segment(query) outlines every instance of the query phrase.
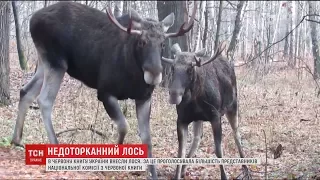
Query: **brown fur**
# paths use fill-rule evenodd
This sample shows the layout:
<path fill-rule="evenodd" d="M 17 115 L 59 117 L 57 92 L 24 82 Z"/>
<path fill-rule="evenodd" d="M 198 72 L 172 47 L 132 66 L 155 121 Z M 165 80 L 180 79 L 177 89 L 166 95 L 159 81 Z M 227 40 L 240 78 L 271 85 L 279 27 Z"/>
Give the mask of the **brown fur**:
<path fill-rule="evenodd" d="M 199 132 L 202 131 L 202 121 L 209 121 L 211 124 L 214 142 L 216 156 L 219 158 L 223 158 L 222 143 L 222 137 L 221 118 L 225 114 L 233 130 L 235 142 L 237 146 L 241 159 L 244 155 L 241 145 L 241 138 L 238 129 L 238 121 L 237 117 L 238 107 L 236 80 L 235 73 L 233 67 L 229 64 L 228 59 L 221 55 L 215 58 L 214 60 L 206 64 L 209 57 L 204 57 L 205 51 L 201 50 L 194 53 L 188 52 L 177 52 L 173 66 L 172 80 L 169 85 L 169 102 L 172 104 L 176 104 L 177 116 L 177 132 L 179 145 L 178 156 L 180 158 L 185 156 L 186 144 L 186 138 L 188 129 L 188 125 L 192 122 L 198 124 L 194 133 L 194 138 L 191 149 L 187 157 L 191 157 L 199 145 L 199 138 L 201 139 Z M 175 178 L 180 178 L 184 176 L 186 166 L 181 166 L 177 165 Z M 226 173 L 223 165 L 220 165 L 221 179 L 227 179 Z M 205 63 L 202 67 L 193 66 L 191 62 L 196 62 L 199 64 Z M 243 165 L 244 170 L 248 170 L 247 166 Z M 167 62 L 171 62 L 168 58 Z M 195 58 L 199 59 L 196 61 Z"/>

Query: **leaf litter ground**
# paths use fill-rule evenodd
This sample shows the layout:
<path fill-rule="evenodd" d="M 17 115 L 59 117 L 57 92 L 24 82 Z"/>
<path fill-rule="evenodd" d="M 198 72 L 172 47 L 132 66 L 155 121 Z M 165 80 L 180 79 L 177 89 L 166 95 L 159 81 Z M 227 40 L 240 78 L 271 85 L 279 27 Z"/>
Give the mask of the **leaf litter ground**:
<path fill-rule="evenodd" d="M 237 70 L 240 111 L 240 129 L 246 157 L 252 157 L 261 158 L 262 165 L 250 166 L 254 179 L 264 179 L 265 157 L 265 145 L 262 130 L 266 131 L 268 162 L 268 177 L 272 179 L 280 179 L 285 178 L 292 179 L 300 177 L 304 179 L 309 178 L 313 179 L 320 178 L 320 138 L 319 134 L 320 128 L 320 101 L 316 94 L 314 81 L 305 73 L 300 81 L 295 70 L 281 70 L 277 68 L 270 74 L 261 79 L 255 80 L 253 75 L 246 69 L 242 68 Z M 90 126 L 99 131 L 104 133 L 105 138 L 86 130 L 71 131 L 67 133 L 63 133 L 59 138 L 60 143 L 115 143 L 117 136 L 116 127 L 107 116 L 102 104 L 97 101 L 95 91 L 88 88 L 66 75 L 60 89 L 52 114 L 54 127 L 57 132 L 72 128 L 84 129 Z M 103 172 L 46 172 L 44 166 L 25 166 L 23 151 L 6 147 L 0 147 L 0 179 L 22 178 L 27 179 L 131 179 L 145 179 L 146 172 Z M 162 88 L 157 88 L 153 96 L 151 119 L 151 127 L 154 157 L 177 157 L 176 115 L 174 106 L 169 105 L 167 91 Z M 0 107 L 0 137 L 9 139 L 12 134 L 15 121 L 20 87 L 31 77 L 32 71 L 24 75 L 19 69 L 19 65 L 14 61 L 11 65 L 10 75 L 11 87 L 11 105 L 7 107 Z M 23 139 L 23 143 L 48 143 L 46 134 L 39 110 L 30 109 L 26 118 Z M 124 143 L 141 143 L 139 136 L 133 101 L 120 102 L 131 128 Z M 220 178 L 219 166 L 204 166 L 194 165 L 187 168 L 186 179 L 215 179 Z M 214 151 L 213 139 L 209 123 L 205 123 L 203 137 L 199 148 L 196 152 L 195 157 L 200 158 L 216 157 Z M 230 126 L 225 118 L 223 118 L 223 137 L 224 157 L 239 157 Z M 174 176 L 175 166 L 163 165 L 157 167 L 160 179 L 168 179 Z M 226 170 L 230 178 L 238 176 L 241 172 L 241 166 L 226 166 Z M 280 144 L 283 148 L 279 158 L 274 159 L 275 150 Z M 190 145 L 192 134 L 192 123 L 189 128 L 188 145 Z M 38 106 L 35 102 L 32 106 Z"/>

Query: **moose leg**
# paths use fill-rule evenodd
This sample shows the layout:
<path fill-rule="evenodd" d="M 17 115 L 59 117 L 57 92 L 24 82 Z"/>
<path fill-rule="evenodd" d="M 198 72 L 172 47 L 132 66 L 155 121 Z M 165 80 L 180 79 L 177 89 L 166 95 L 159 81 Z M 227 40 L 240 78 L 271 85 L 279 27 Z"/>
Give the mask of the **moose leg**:
<path fill-rule="evenodd" d="M 227 111 L 226 116 L 230 124 L 233 131 L 233 134 L 236 145 L 238 149 L 239 154 L 241 158 L 244 158 L 244 155 L 241 143 L 241 138 L 238 126 L 237 106 L 237 105 L 235 102 L 231 109 Z M 243 169 L 248 173 L 248 167 L 246 165 L 242 165 Z"/>
<path fill-rule="evenodd" d="M 187 139 L 188 131 L 188 124 L 182 123 L 181 120 L 178 119 L 177 122 L 177 131 L 179 147 L 178 148 L 178 158 L 185 158 L 186 152 Z M 181 165 L 177 165 L 175 177 L 174 179 L 180 179 L 182 177 L 181 174 L 182 170 L 182 166 Z"/>
<path fill-rule="evenodd" d="M 12 139 L 11 143 L 18 146 L 23 146 L 19 143 L 21 143 L 22 135 L 24 124 L 25 118 L 29 107 L 39 94 L 43 83 L 44 76 L 43 67 L 42 65 L 38 65 L 37 71 L 30 81 L 20 90 L 20 98 L 18 106 L 18 110 L 16 122 Z"/>
<path fill-rule="evenodd" d="M 148 158 L 152 158 L 152 144 L 150 130 L 150 124 L 151 104 L 151 96 L 149 99 L 145 100 L 135 100 L 136 107 L 136 111 L 138 122 L 138 126 L 140 134 L 140 137 L 143 144 L 147 144 L 148 146 Z M 152 176 L 152 179 L 158 179 L 155 165 L 149 165 L 148 168 Z"/>
<path fill-rule="evenodd" d="M 53 128 L 51 114 L 52 116 L 52 108 L 61 84 L 65 73 L 66 72 L 65 68 L 60 67 L 56 67 L 54 68 L 47 64 L 44 64 L 44 80 L 40 94 L 37 100 L 39 105 L 42 116 L 49 140 L 51 144 L 58 144 L 58 141 Z"/>
<path fill-rule="evenodd" d="M 129 127 L 124 115 L 123 114 L 121 110 L 120 106 L 116 97 L 110 95 L 104 94 L 102 100 L 104 107 L 107 113 L 112 120 L 116 123 L 119 135 L 117 143 L 119 144 L 123 144 L 123 143 Z M 102 97 L 98 97 L 99 100 Z"/>
<path fill-rule="evenodd" d="M 232 107 L 232 109 L 228 110 L 226 114 L 226 116 L 230 124 L 233 131 L 233 134 L 236 145 L 238 149 L 239 154 L 241 158 L 244 158 L 244 155 L 241 144 L 241 137 L 239 132 L 238 125 L 237 111 L 236 102 Z"/>
<path fill-rule="evenodd" d="M 193 135 L 194 133 L 193 141 L 191 147 L 187 156 L 187 158 L 191 158 L 194 154 L 195 152 L 198 148 L 201 140 L 203 127 L 203 121 L 199 121 L 201 120 L 197 121 L 194 121 L 193 124 Z M 186 167 L 186 165 L 183 165 L 182 168 L 181 172 L 182 176 L 183 178 L 185 173 Z"/>
<path fill-rule="evenodd" d="M 222 149 L 222 143 L 221 145 L 222 137 L 222 131 L 221 122 L 221 118 L 219 115 L 219 117 L 212 120 L 211 123 L 212 128 L 214 137 L 215 149 L 216 156 L 219 158 L 222 158 L 223 154 Z M 225 170 L 223 165 L 220 165 L 221 179 L 222 179 L 226 180 L 227 178 Z"/>

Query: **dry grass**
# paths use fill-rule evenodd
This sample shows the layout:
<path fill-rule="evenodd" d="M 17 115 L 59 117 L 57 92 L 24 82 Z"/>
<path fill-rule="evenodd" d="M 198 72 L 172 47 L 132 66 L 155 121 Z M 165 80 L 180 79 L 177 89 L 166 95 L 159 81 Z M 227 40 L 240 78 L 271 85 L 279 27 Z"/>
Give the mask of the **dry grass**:
<path fill-rule="evenodd" d="M 262 130 L 266 131 L 268 150 L 268 174 L 269 178 L 297 177 L 303 175 L 303 178 L 309 178 L 320 173 L 320 122 L 319 118 L 320 108 L 320 101 L 316 94 L 314 82 L 309 76 L 305 75 L 302 80 L 298 80 L 297 73 L 293 70 L 276 71 L 255 82 L 252 73 L 247 73 L 247 69 L 238 69 L 237 73 L 240 107 L 240 128 L 246 156 L 260 158 L 263 164 L 251 167 L 253 175 L 257 179 L 263 178 L 265 159 L 265 145 Z M 117 138 L 117 131 L 103 108 L 102 103 L 98 102 L 96 96 L 96 91 L 83 86 L 77 81 L 66 75 L 55 103 L 53 115 L 53 122 L 56 133 L 71 128 L 83 128 L 94 124 L 94 128 L 106 134 L 108 138 L 104 139 L 90 131 L 82 131 L 63 133 L 59 139 L 60 143 L 114 143 Z M 158 87 L 153 96 L 153 101 L 151 119 L 153 150 L 154 157 L 176 157 L 177 151 L 176 118 L 175 107 L 168 104 L 167 90 Z M 12 106 L 0 108 L 0 137 L 7 137 L 12 135 L 15 122 L 18 100 L 18 96 L 21 84 L 26 82 L 25 75 L 19 70 L 18 61 L 11 61 L 11 86 Z M 23 139 L 24 143 L 44 143 L 48 142 L 39 110 L 29 110 L 25 124 Z M 203 138 L 195 157 L 215 157 L 210 124 L 205 122 Z M 218 166 L 203 167 L 191 166 L 188 169 L 189 177 L 193 179 L 214 179 L 220 177 Z M 227 121 L 223 118 L 223 144 L 225 157 L 239 157 L 233 138 L 231 129 Z M 137 123 L 133 101 L 128 100 L 128 111 L 126 115 L 131 128 L 124 143 L 141 143 L 137 131 Z M 174 174 L 175 166 L 157 166 L 160 177 L 168 177 Z M 229 176 L 234 177 L 240 173 L 240 166 L 225 166 Z M 280 158 L 274 159 L 272 151 L 279 143 L 285 148 Z M 117 176 L 118 178 L 125 177 L 133 177 L 132 173 L 121 173 L 107 172 L 105 177 Z M 145 178 L 145 172 L 143 174 L 134 178 Z M 190 143 L 191 130 L 190 128 L 188 142 Z M 301 121 L 302 118 L 309 121 Z"/>

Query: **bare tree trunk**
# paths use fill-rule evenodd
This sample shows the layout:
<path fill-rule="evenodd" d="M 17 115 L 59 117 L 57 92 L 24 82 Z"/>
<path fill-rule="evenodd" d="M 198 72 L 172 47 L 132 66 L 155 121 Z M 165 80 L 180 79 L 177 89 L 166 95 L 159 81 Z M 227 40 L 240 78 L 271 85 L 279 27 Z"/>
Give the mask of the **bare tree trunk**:
<path fill-rule="evenodd" d="M 12 7 L 14 18 L 15 23 L 16 37 L 16 42 L 18 55 L 19 59 L 20 67 L 22 70 L 26 70 L 27 69 L 27 65 L 24 54 L 22 48 L 22 46 L 20 34 L 20 30 L 19 19 L 17 10 L 16 6 L 15 1 L 11 1 L 12 3 Z"/>
<path fill-rule="evenodd" d="M 306 23 L 303 24 L 304 29 L 303 34 L 303 56 L 302 54 L 303 58 L 304 59 L 305 59 L 307 55 L 307 48 L 308 36 L 307 34 L 308 24 Z M 304 3 L 304 9 L 306 9 L 308 5 L 308 3 L 306 0 Z M 302 11 L 305 12 L 301 15 L 305 15 L 307 12 Z"/>
<path fill-rule="evenodd" d="M 264 48 L 263 45 L 264 45 L 263 43 L 265 39 L 265 32 L 266 28 L 265 19 L 262 18 L 265 17 L 261 14 L 260 13 L 260 18 L 261 24 L 260 22 L 261 27 L 260 32 L 260 46 L 263 46 L 260 48 Z M 261 11 L 259 12 L 262 12 L 267 6 L 267 2 L 265 1 L 260 1 L 261 3 L 260 7 L 259 7 Z"/>
<path fill-rule="evenodd" d="M 121 1 L 115 1 L 114 13 L 115 17 L 120 17 L 122 14 L 121 10 L 123 9 L 123 2 Z"/>
<path fill-rule="evenodd" d="M 310 24 L 311 33 L 312 49 L 314 60 L 314 78 L 317 79 L 319 78 L 320 70 L 320 58 L 319 54 L 318 37 L 317 28 L 317 24 L 313 22 L 309 22 Z M 314 1 L 309 1 L 309 14 L 315 14 L 316 12 L 316 5 Z M 315 20 L 315 18 L 314 16 L 310 16 L 311 21 L 312 20 Z"/>
<path fill-rule="evenodd" d="M 284 47 L 284 53 L 283 53 L 285 58 L 287 58 L 288 54 L 289 44 L 289 38 L 291 37 L 287 37 L 285 40 Z M 286 18 L 287 22 L 286 20 L 287 23 L 286 28 L 286 35 L 290 34 L 289 33 L 289 27 L 290 25 L 289 20 L 290 18 L 289 13 L 290 12 L 286 11 L 287 15 L 287 20 Z"/>
<path fill-rule="evenodd" d="M 184 10 L 183 5 L 184 7 L 184 2 L 182 1 L 157 1 L 158 17 L 160 21 L 163 19 L 172 12 L 175 14 L 175 20 L 173 25 L 167 32 L 169 33 L 178 31 L 184 20 Z M 164 51 L 164 55 L 168 57 L 172 58 L 171 54 L 169 50 L 170 49 L 172 44 L 177 43 L 180 45 L 182 51 L 187 51 L 188 49 L 186 34 L 185 36 L 181 36 L 176 38 L 171 38 L 167 40 L 171 40 L 171 44 L 168 44 L 168 41 L 166 41 L 166 47 Z"/>
<path fill-rule="evenodd" d="M 157 1 L 158 17 L 159 21 L 163 20 L 166 16 L 173 12 L 175 16 L 175 20 L 173 26 L 170 27 L 167 32 L 169 33 L 178 31 L 180 27 L 184 21 L 184 13 L 185 15 L 184 8 L 185 2 L 183 1 Z M 170 50 L 172 45 L 177 42 L 180 46 L 182 51 L 188 51 L 187 35 L 183 36 L 182 36 L 175 38 L 170 38 L 165 41 L 165 48 L 163 51 L 163 56 L 171 58 L 173 58 Z M 164 75 L 162 86 L 167 86 L 168 76 L 167 76 L 170 72 L 170 68 L 168 68 L 167 64 L 163 63 L 164 68 L 163 69 L 163 77 Z"/>
<path fill-rule="evenodd" d="M 267 37 L 266 47 L 270 46 L 272 40 L 271 39 L 271 23 L 273 23 L 269 21 L 271 21 L 269 17 L 267 15 L 265 20 L 266 24 L 265 26 L 266 30 L 266 39 Z M 266 50 L 264 54 L 265 58 L 263 59 L 265 59 L 263 65 L 263 74 L 267 73 L 268 67 L 267 68 L 269 61 L 270 49 L 269 49 L 267 50 Z M 271 2 L 269 2 L 270 12 L 271 10 Z"/>
<path fill-rule="evenodd" d="M 137 10 L 137 6 L 135 5 L 137 5 L 135 0 L 133 1 L 129 1 L 131 2 L 131 6 L 132 8 Z"/>
<path fill-rule="evenodd" d="M 237 43 L 240 30 L 242 25 L 241 24 L 241 18 L 243 6 L 245 2 L 246 1 L 240 1 L 238 5 L 237 6 L 237 11 L 235 23 L 233 34 L 230 42 L 229 47 L 227 51 L 227 52 L 228 59 L 229 57 L 232 63 L 234 60 L 234 54 L 235 48 Z M 216 49 L 216 44 L 215 47 Z"/>
<path fill-rule="evenodd" d="M 221 18 L 223 7 L 223 2 L 224 1 L 220 0 L 219 7 L 218 17 L 217 22 L 217 26 L 215 39 L 214 44 L 214 51 L 215 53 L 219 42 L 219 37 L 221 25 Z"/>
<path fill-rule="evenodd" d="M 251 12 L 252 16 L 252 26 L 250 26 L 255 28 L 249 28 L 249 24 L 248 20 L 247 23 L 247 27 L 248 31 L 251 30 L 252 30 L 251 37 L 251 42 L 250 46 L 248 46 L 251 50 L 250 49 L 250 54 L 246 60 L 246 63 L 253 57 L 255 56 L 256 48 L 255 46 L 256 38 L 259 36 L 257 35 L 259 26 L 258 23 L 258 16 L 256 11 L 252 11 L 254 12 Z M 252 5 L 253 3 L 252 8 L 255 9 L 257 8 L 257 2 L 253 0 Z M 249 66 L 255 66 L 256 60 L 255 60 L 251 62 L 250 61 Z M 249 0 L 248 3 L 251 3 Z M 248 34 L 249 36 L 249 33 Z"/>
<path fill-rule="evenodd" d="M 206 3 L 205 3 L 202 1 L 200 1 L 199 12 L 198 10 L 199 16 L 198 25 L 196 29 L 195 38 L 193 51 L 196 51 L 202 47 L 199 46 L 203 45 L 201 43 L 201 36 L 203 32 L 201 31 L 201 27 L 203 27 L 203 23 L 202 19 Z"/>
<path fill-rule="evenodd" d="M 282 3 L 284 2 L 280 1 L 278 5 L 278 10 L 276 22 L 276 27 L 274 29 L 273 37 L 271 43 L 274 43 L 276 41 L 278 33 L 279 21 L 282 7 Z M 277 46 L 277 49 L 279 49 L 279 43 Z"/>
<path fill-rule="evenodd" d="M 295 41 L 294 52 L 293 67 L 295 67 L 297 63 L 297 59 L 298 53 L 299 43 L 298 43 L 299 41 L 298 37 L 300 29 L 302 28 L 300 26 L 299 29 L 298 29 L 294 32 L 295 34 Z M 298 18 L 300 14 L 299 11 L 299 5 L 297 5 L 295 6 L 294 23 L 297 24 L 298 24 L 300 20 Z"/>
<path fill-rule="evenodd" d="M 9 16 L 10 10 L 9 1 L 0 1 L 0 53 L 0 104 L 9 105 L 10 103 L 10 86 L 9 75 L 10 71 L 9 64 L 9 37 L 10 21 Z"/>
<path fill-rule="evenodd" d="M 293 31 L 290 35 L 290 44 L 289 55 L 290 61 L 289 59 L 289 64 L 292 68 L 294 65 L 294 53 L 293 55 L 294 51 L 294 37 L 295 31 Z M 295 13 L 295 1 L 290 2 L 292 3 L 292 11 L 291 22 L 290 26 L 291 24 L 291 29 L 295 28 L 294 27 L 295 21 L 294 23 Z"/>
<path fill-rule="evenodd" d="M 254 32 L 256 34 L 253 37 L 253 45 L 252 45 L 254 56 L 255 58 L 260 53 L 261 43 L 260 41 L 262 37 L 261 33 L 263 32 L 262 25 L 264 23 L 261 23 L 261 17 L 260 13 L 259 13 L 262 2 L 260 1 L 254 1 L 254 5 L 253 9 L 257 9 L 254 13 L 253 11 L 255 22 L 256 28 Z M 258 57 L 258 58 L 251 63 L 251 64 L 253 67 L 257 67 L 260 62 L 260 57 Z"/>
<path fill-rule="evenodd" d="M 129 8 L 128 4 L 131 2 L 125 1 L 123 1 L 123 7 L 122 14 L 127 14 L 128 12 L 128 6 Z"/>
<path fill-rule="evenodd" d="M 255 57 L 262 54 L 262 49 L 264 48 L 264 44 L 265 26 L 265 20 L 263 17 L 262 13 L 258 13 L 265 9 L 267 5 L 266 1 L 257 1 L 257 7 L 259 10 L 260 11 L 256 12 L 256 16 L 258 24 L 258 29 L 257 36 L 259 37 L 256 37 L 254 46 L 255 48 Z M 261 56 L 259 56 L 256 61 L 256 62 L 253 63 L 255 70 L 255 81 L 256 81 L 261 77 L 260 74 L 262 71 L 263 64 L 263 60 Z"/>
<path fill-rule="evenodd" d="M 246 31 L 244 41 L 245 41 L 244 50 L 245 56 L 243 57 L 246 63 L 246 59 L 248 58 L 246 58 L 249 52 L 248 45 L 250 39 L 249 36 L 249 17 L 247 17 L 246 20 Z M 255 26 L 255 22 L 254 19 L 256 18 L 253 18 L 251 22 L 252 23 L 250 27 L 251 27 L 250 29 L 254 27 Z M 250 9 L 250 1 L 248 1 L 248 9 Z M 252 37 L 252 34 L 251 35 Z"/>
<path fill-rule="evenodd" d="M 245 39 L 245 35 L 243 35 L 241 36 L 241 33 L 244 34 L 246 33 L 242 32 L 239 34 L 239 37 L 242 37 L 241 40 L 242 38 L 242 42 L 241 45 L 242 43 L 241 47 L 242 45 L 241 52 L 241 59 L 244 59 L 245 57 L 245 43 L 246 45 Z"/>
<path fill-rule="evenodd" d="M 208 30 L 208 20 L 209 12 L 208 1 L 206 0 L 206 8 L 204 12 L 204 30 L 203 34 L 202 47 L 207 47 L 206 45 Z"/>
<path fill-rule="evenodd" d="M 213 44 L 214 40 L 213 40 L 215 29 L 215 10 L 214 8 L 215 4 L 216 1 L 207 1 L 206 3 L 207 19 L 208 17 L 207 27 L 207 31 L 203 34 L 207 36 L 205 37 L 207 38 L 203 39 L 206 43 L 203 47 L 207 47 L 207 51 L 208 55 L 211 55 L 213 50 Z M 207 34 L 210 32 L 210 35 Z"/>

